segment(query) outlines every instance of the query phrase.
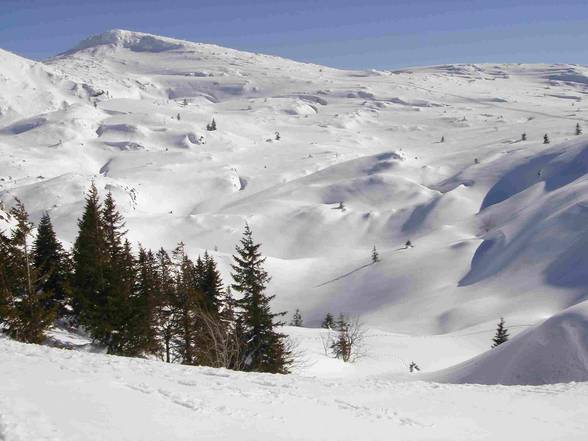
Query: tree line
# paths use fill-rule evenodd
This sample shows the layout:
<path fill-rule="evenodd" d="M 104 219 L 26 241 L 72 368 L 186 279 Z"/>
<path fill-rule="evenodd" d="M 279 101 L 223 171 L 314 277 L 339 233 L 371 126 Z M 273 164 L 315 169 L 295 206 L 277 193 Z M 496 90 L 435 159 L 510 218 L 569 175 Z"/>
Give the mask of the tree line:
<path fill-rule="evenodd" d="M 78 222 L 78 234 L 72 249 L 66 250 L 57 238 L 48 212 L 42 216 L 35 234 L 24 205 L 19 200 L 9 212 L 15 225 L 10 232 L 0 232 L 0 330 L 17 340 L 30 343 L 42 343 L 47 330 L 57 322 L 81 328 L 97 343 L 103 345 L 111 355 L 156 357 L 166 362 L 227 368 L 237 370 L 279 373 L 287 373 L 293 362 L 293 354 L 288 339 L 275 328 L 282 325 L 278 318 L 284 313 L 272 313 L 270 306 L 272 297 L 265 292 L 270 278 L 264 267 L 265 260 L 248 224 L 233 256 L 231 285 L 224 286 L 216 261 L 206 252 L 195 260 L 189 257 L 185 244 L 180 242 L 171 253 L 162 248 L 154 252 L 139 245 L 136 253 L 128 240 L 124 220 L 110 191 L 102 201 L 93 182 L 86 194 L 83 213 Z"/>

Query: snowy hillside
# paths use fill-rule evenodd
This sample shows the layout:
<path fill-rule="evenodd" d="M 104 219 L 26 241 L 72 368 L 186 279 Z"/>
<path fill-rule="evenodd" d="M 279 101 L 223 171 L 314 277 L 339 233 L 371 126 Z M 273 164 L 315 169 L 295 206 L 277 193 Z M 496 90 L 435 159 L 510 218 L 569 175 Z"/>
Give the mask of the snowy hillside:
<path fill-rule="evenodd" d="M 344 380 L 233 372 L 209 368 L 189 367 L 158 362 L 54 349 L 0 339 L 0 376 L 12 380 L 0 382 L 0 438 L 7 441 L 50 440 L 149 440 L 238 439 L 255 441 L 276 440 L 383 440 L 387 439 L 468 440 L 518 439 L 579 441 L 585 438 L 587 413 L 588 383 L 517 387 L 450 385 L 422 382 L 397 382 L 383 378 L 348 379 Z"/>
<path fill-rule="evenodd" d="M 588 380 L 588 135 L 576 134 L 576 125 L 588 131 L 588 67 L 576 65 L 448 65 L 390 71 L 347 71 L 136 32 L 114 30 L 84 40 L 71 50 L 40 63 L 0 50 L 0 231 L 10 228 L 8 208 L 21 198 L 35 223 L 48 210 L 61 240 L 68 246 L 75 240 L 85 192 L 93 179 L 102 195 L 111 190 L 127 221 L 130 239 L 147 247 L 170 249 L 183 240 L 191 256 L 211 252 L 228 282 L 232 254 L 247 221 L 263 247 L 275 311 L 301 309 L 306 328 L 285 327 L 297 345 L 298 363 L 292 376 L 249 374 L 87 353 L 97 350 L 84 336 L 54 328 L 48 343 L 75 349 L 70 351 L 17 343 L 0 337 L 0 379 L 0 417 L 0 440 L 158 439 L 264 439 L 488 439 L 581 440 L 586 434 L 588 383 L 555 384 Z M 317 329 L 326 313 L 359 316 L 365 325 L 365 356 L 353 364 L 325 356 L 325 330 Z M 512 340 L 489 350 L 498 318 L 505 317 Z M 373 263 L 370 256 L 374 244 L 382 260 Z M 418 362 L 421 372 L 408 373 L 410 362 Z M 205 128 L 214 119 L 217 131 Z"/>
<path fill-rule="evenodd" d="M 473 359 L 430 376 L 435 380 L 454 383 L 498 384 L 544 384 L 561 382 L 588 381 L 588 302 L 583 302 L 550 318 L 540 325 L 527 330 L 511 340 Z"/>
<path fill-rule="evenodd" d="M 574 135 L 575 123 L 588 120 L 584 99 L 588 90 L 588 69 L 576 65 L 472 65 L 444 66 L 396 71 L 345 71 L 134 32 L 116 30 L 84 40 L 77 47 L 43 64 L 1 52 L 0 199 L 10 206 L 15 195 L 25 202 L 35 221 L 47 207 L 63 241 L 73 241 L 84 192 L 92 178 L 103 191 L 112 190 L 125 212 L 132 239 L 152 248 L 185 240 L 192 255 L 207 249 L 227 264 L 245 221 L 249 222 L 268 256 L 276 309 L 301 309 L 308 324 L 317 324 L 327 311 L 360 314 L 365 322 L 383 329 L 420 334 L 447 332 L 485 323 L 489 330 L 501 315 L 515 325 L 530 325 L 583 299 L 588 281 L 584 274 L 585 181 L 587 137 Z M 370 266 L 369 251 L 375 243 L 383 259 Z M 204 128 L 214 116 L 220 129 L 210 133 Z M 552 144 L 542 145 L 544 132 L 549 134 Z M 416 247 L 401 250 L 409 238 Z"/>

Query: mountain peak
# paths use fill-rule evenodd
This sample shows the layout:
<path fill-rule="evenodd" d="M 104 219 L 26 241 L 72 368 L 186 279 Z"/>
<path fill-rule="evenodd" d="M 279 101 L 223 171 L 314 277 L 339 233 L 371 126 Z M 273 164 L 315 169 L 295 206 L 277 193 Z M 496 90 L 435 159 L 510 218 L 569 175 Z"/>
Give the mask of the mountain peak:
<path fill-rule="evenodd" d="M 161 52 L 169 50 L 177 49 L 183 46 L 183 42 L 173 39 L 145 33 L 119 29 L 113 29 L 100 34 L 93 35 L 83 40 L 76 46 L 64 54 L 77 52 L 83 50 L 100 46 L 122 47 L 137 52 Z"/>

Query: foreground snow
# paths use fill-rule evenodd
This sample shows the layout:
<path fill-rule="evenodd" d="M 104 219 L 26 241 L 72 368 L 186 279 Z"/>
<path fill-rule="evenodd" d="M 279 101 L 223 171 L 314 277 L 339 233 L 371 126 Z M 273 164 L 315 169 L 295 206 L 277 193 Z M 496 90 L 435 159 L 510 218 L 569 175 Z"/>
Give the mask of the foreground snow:
<path fill-rule="evenodd" d="M 167 365 L 159 362 L 115 357 L 22 344 L 0 338 L 0 437 L 3 441 L 156 440 L 337 440 L 521 440 L 584 440 L 588 426 L 588 383 L 575 383 L 533 387 L 518 387 L 440 384 L 415 381 L 403 382 L 376 377 L 339 380 L 307 377 L 236 373 L 223 370 Z"/>

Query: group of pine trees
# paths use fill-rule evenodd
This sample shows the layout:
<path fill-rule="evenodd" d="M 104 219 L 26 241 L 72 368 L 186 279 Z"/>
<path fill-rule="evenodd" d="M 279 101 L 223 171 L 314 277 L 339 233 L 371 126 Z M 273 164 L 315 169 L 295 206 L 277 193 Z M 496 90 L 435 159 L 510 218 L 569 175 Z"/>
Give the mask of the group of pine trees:
<path fill-rule="evenodd" d="M 182 242 L 170 253 L 162 248 L 155 252 L 141 247 L 135 253 L 128 239 L 124 220 L 109 192 L 102 203 L 96 187 L 92 184 L 86 196 L 83 214 L 78 223 L 78 235 L 71 252 L 65 250 L 57 239 L 48 213 L 42 217 L 34 237 L 34 229 L 23 204 L 18 201 L 10 213 L 16 225 L 8 235 L 0 233 L 0 330 L 22 342 L 39 343 L 45 339 L 45 332 L 56 320 L 83 328 L 94 341 L 104 346 L 111 355 L 158 357 L 163 361 L 262 372 L 287 373 L 293 357 L 286 337 L 275 329 L 280 323 L 270 307 L 271 297 L 265 291 L 270 278 L 264 268 L 264 259 L 248 225 L 233 257 L 232 272 L 233 283 L 225 288 L 215 261 L 207 252 L 193 261 Z M 231 291 L 238 292 L 238 299 L 233 298 Z"/>

